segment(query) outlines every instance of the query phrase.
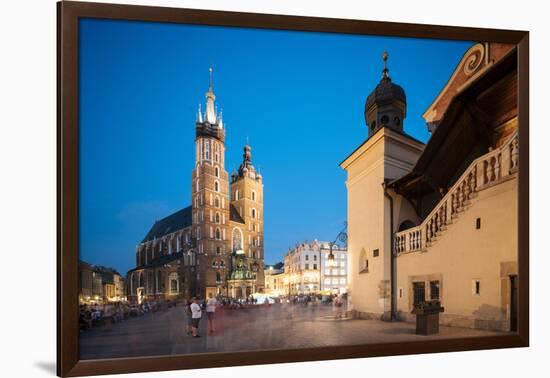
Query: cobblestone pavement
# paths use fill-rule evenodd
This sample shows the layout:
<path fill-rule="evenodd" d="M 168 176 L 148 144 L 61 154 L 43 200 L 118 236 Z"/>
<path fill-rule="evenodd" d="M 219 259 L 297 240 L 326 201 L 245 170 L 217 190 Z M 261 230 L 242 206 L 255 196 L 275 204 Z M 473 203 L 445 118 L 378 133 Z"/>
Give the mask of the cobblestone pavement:
<path fill-rule="evenodd" d="M 254 308 L 233 310 L 218 310 L 216 314 L 214 334 L 206 334 L 206 316 L 201 319 L 200 330 L 201 338 L 193 338 L 185 334 L 186 319 L 184 307 L 177 307 L 162 311 L 150 313 L 115 324 L 111 328 L 99 327 L 80 333 L 80 353 L 82 359 L 91 359 L 217 352 L 241 351 L 246 350 L 300 348 L 391 342 L 497 335 L 502 333 L 451 327 L 440 327 L 440 334 L 428 336 L 415 335 L 415 324 L 400 322 L 386 322 L 375 320 L 332 320 L 332 307 L 323 305 L 306 306 L 299 305 L 274 305 L 268 308 L 259 306 Z"/>

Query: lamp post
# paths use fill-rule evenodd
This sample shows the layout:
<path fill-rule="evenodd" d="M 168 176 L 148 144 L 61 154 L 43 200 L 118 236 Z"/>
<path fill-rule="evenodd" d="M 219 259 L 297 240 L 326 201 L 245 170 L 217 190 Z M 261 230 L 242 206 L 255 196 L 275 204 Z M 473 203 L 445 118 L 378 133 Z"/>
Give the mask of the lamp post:
<path fill-rule="evenodd" d="M 347 233 L 347 222 L 344 222 L 344 227 L 338 234 L 334 240 L 335 241 L 329 242 L 329 254 L 327 258 L 327 265 L 329 269 L 330 274 L 332 277 L 332 270 L 336 265 L 335 257 L 333 253 L 333 247 L 338 244 L 336 243 L 339 241 L 343 243 L 347 243 L 348 236 Z"/>

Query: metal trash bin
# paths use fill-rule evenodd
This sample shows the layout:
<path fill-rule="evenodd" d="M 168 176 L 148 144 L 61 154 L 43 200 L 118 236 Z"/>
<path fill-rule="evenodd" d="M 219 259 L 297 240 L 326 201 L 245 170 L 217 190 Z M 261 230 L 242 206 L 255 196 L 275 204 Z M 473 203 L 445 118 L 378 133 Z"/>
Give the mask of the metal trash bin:
<path fill-rule="evenodd" d="M 429 301 L 423 301 L 414 305 L 412 313 L 416 315 L 416 334 L 423 335 L 428 335 L 435 334 L 439 333 L 439 313 L 445 311 L 439 300 L 431 300 Z"/>

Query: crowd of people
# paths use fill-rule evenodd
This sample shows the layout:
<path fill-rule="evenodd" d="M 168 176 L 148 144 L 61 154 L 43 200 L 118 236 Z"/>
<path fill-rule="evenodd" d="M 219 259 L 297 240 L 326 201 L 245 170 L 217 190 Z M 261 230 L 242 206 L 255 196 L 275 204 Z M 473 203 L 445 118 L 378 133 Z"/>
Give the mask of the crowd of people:
<path fill-rule="evenodd" d="M 81 304 L 79 311 L 79 321 L 80 329 L 83 331 L 99 326 L 105 326 L 108 330 L 112 324 L 125 320 L 131 317 L 141 316 L 149 312 L 155 312 L 161 310 L 167 309 L 176 305 L 176 301 L 165 301 L 161 302 L 151 301 L 145 301 L 140 304 L 131 304 L 127 302 L 114 302 L 102 304 Z"/>
<path fill-rule="evenodd" d="M 346 294 L 319 295 L 314 294 L 310 295 L 298 295 L 274 297 L 269 297 L 265 296 L 260 298 L 252 296 L 238 299 L 221 296 L 215 297 L 210 293 L 205 301 L 197 297 L 193 297 L 187 300 L 185 304 L 186 308 L 187 324 L 186 328 L 187 334 L 192 337 L 201 337 L 199 333 L 199 325 L 204 313 L 206 313 L 207 324 L 207 331 L 210 335 L 215 332 L 215 316 L 217 309 L 235 309 L 259 307 L 261 305 L 269 307 L 273 304 L 314 306 L 319 305 L 332 305 L 335 318 L 344 318 L 346 315 L 346 311 L 348 303 L 348 298 Z"/>
<path fill-rule="evenodd" d="M 332 305 L 335 317 L 340 318 L 345 316 L 348 297 L 344 294 L 321 295 L 317 294 L 281 296 L 277 297 L 263 296 L 250 296 L 246 298 L 233 298 L 222 296 L 214 296 L 210 293 L 206 299 L 202 300 L 196 296 L 183 301 L 187 318 L 186 327 L 187 334 L 192 337 L 200 337 L 199 326 L 204 314 L 208 323 L 206 331 L 210 334 L 215 333 L 215 314 L 218 309 L 226 309 L 231 310 L 249 308 L 269 307 L 274 304 L 311 306 L 324 305 Z M 177 301 L 144 301 L 140 304 L 134 304 L 119 302 L 103 304 L 80 304 L 80 329 L 84 331 L 97 326 L 104 326 L 107 331 L 113 324 L 134 317 L 141 316 L 149 312 L 164 310 L 177 305 Z"/>

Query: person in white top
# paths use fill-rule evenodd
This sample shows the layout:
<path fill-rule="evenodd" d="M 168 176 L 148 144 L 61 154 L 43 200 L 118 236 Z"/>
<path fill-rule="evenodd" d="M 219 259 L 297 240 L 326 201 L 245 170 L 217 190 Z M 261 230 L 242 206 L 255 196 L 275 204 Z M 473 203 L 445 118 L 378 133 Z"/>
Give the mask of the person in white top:
<path fill-rule="evenodd" d="M 198 330 L 200 319 L 202 315 L 202 313 L 200 305 L 199 305 L 196 297 L 193 297 L 191 306 L 190 307 L 192 315 L 192 331 L 193 337 L 200 337 L 198 334 Z"/>
<path fill-rule="evenodd" d="M 208 325 L 209 333 L 213 333 L 214 331 L 214 316 L 217 304 L 217 300 L 214 298 L 212 293 L 209 293 L 209 298 L 206 303 L 206 312 L 208 321 Z"/>

